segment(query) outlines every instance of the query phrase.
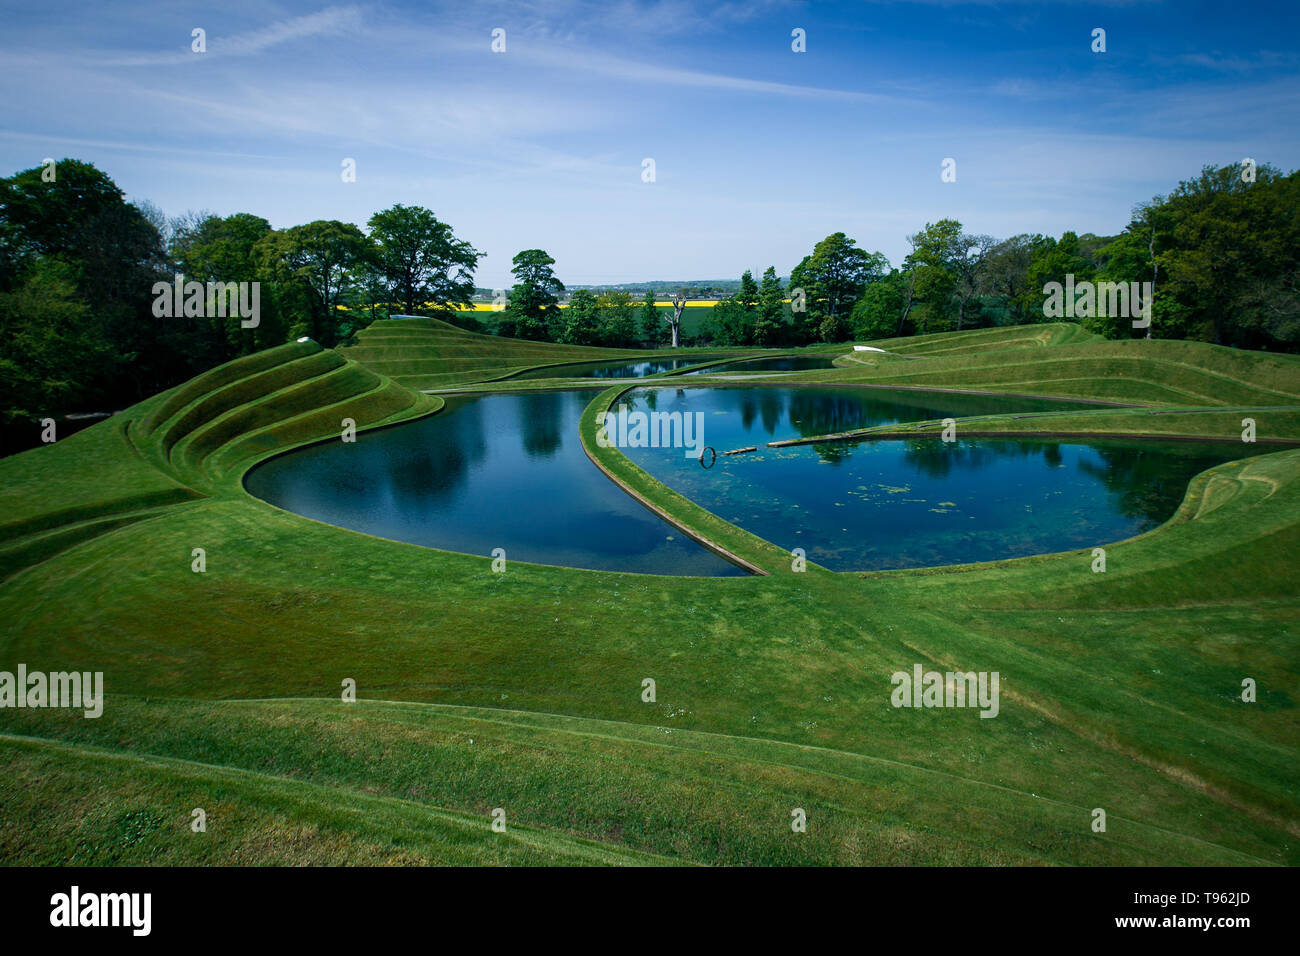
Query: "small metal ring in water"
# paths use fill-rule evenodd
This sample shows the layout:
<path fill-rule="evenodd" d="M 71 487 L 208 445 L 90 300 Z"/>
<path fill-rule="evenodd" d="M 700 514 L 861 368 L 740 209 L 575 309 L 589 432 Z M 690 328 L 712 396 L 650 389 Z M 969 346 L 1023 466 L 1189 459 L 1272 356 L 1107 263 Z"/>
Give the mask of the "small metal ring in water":
<path fill-rule="evenodd" d="M 711 468 L 716 462 L 717 454 L 715 449 L 711 446 L 705 446 L 704 450 L 702 450 L 699 459 L 701 466 L 706 469 Z M 709 452 L 712 456 L 708 465 L 704 464 L 704 451 Z"/>

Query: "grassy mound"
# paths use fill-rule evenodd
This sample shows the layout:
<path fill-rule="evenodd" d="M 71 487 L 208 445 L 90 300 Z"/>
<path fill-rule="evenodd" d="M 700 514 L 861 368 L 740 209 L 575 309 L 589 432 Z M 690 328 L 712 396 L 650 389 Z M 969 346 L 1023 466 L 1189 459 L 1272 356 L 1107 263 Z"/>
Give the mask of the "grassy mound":
<path fill-rule="evenodd" d="M 1168 408 L 1098 409 L 976 416 L 957 420 L 957 438 L 1004 436 L 1104 437 L 1125 436 L 1166 439 L 1242 441 L 1243 423 L 1247 418 L 1255 423 L 1255 442 L 1264 445 L 1300 443 L 1300 406 L 1270 406 L 1259 408 Z M 878 426 L 840 433 L 782 440 L 769 443 L 773 447 L 814 444 L 830 441 L 878 438 L 941 439 L 943 420 L 927 420 L 898 425 Z"/>
<path fill-rule="evenodd" d="M 1194 342 L 1147 340 L 1097 341 L 1080 344 L 1056 344 L 1043 348 L 1001 347 L 956 354 L 941 350 L 926 354 L 922 360 L 860 365 L 808 374 L 807 379 L 822 382 L 875 384 L 894 387 L 953 388 L 1059 396 L 1136 404 L 1254 406 L 1300 404 L 1300 357 L 1254 353 Z"/>
<path fill-rule="evenodd" d="M 187 485 L 209 491 L 240 464 L 331 433 L 340 433 L 347 418 L 360 430 L 437 409 L 439 400 L 421 396 L 313 342 L 302 341 L 227 363 L 133 410 L 130 437 L 143 452 Z"/>
<path fill-rule="evenodd" d="M 357 335 L 357 343 L 343 351 L 348 357 L 411 388 L 428 389 L 501 378 L 532 367 L 601 361 L 628 361 L 660 355 L 682 355 L 681 350 L 631 350 L 565 345 L 499 337 L 470 332 L 433 318 L 409 318 L 377 321 Z"/>
<path fill-rule="evenodd" d="M 6 486 L 4 519 L 0 526 L 0 575 L 11 576 L 79 543 L 138 521 L 160 517 L 168 508 L 215 494 L 238 494 L 238 475 L 256 460 L 302 443 L 339 433 L 343 418 L 352 418 L 358 430 L 437 410 L 442 400 L 414 393 L 310 341 L 282 346 L 229 362 L 49 447 L 0 461 L 0 478 Z"/>
<path fill-rule="evenodd" d="M 879 340 L 873 340 L 870 344 L 888 351 L 910 356 L 939 357 L 976 354 L 980 352 L 1104 342 L 1104 338 L 1089 332 L 1076 323 L 1049 323 L 1045 324 L 981 329 Z"/>

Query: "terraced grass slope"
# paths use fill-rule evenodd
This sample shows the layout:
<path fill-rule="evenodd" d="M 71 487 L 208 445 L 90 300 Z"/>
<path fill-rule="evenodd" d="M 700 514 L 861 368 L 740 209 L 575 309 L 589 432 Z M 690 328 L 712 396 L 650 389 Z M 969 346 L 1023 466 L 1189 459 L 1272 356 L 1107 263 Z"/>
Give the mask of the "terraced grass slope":
<path fill-rule="evenodd" d="M 787 863 L 1300 864 L 1300 608 L 1300 449 L 1263 452 L 1199 475 L 1175 518 L 1154 532 L 1107 546 L 1107 572 L 1095 574 L 1090 550 L 974 566 L 872 574 L 795 573 L 781 550 L 688 505 L 620 464 L 616 448 L 593 452 L 643 496 L 770 572 L 742 579 L 670 579 L 513 563 L 500 574 L 484 559 L 376 539 L 290 515 L 245 495 L 237 479 L 248 465 L 274 450 L 338 434 L 341 416 L 376 425 L 424 413 L 439 404 L 341 356 L 302 342 L 231 363 L 59 443 L 0 462 L 0 670 L 103 670 L 108 698 L 98 721 L 67 710 L 0 709 L 0 863 Z M 1070 343 L 1067 329 L 1049 341 L 910 342 L 934 357 L 794 375 L 794 382 L 870 380 L 927 369 L 941 384 L 1039 382 L 1043 390 L 1095 387 L 1113 395 L 1162 394 L 1162 408 L 1065 412 L 1081 432 L 1143 421 L 1232 423 L 1230 399 L 1262 399 L 1294 433 L 1299 388 L 1288 360 L 1165 343 Z M 919 664 L 941 670 L 999 671 L 1003 696 L 997 719 L 962 709 L 893 708 L 891 674 Z M 208 809 L 208 834 L 189 831 L 191 808 Z M 1015 423 L 1048 434 L 1060 422 L 1047 415 Z M 807 811 L 808 833 L 791 832 L 792 809 Z M 507 832 L 492 831 L 489 813 L 504 809 Z M 339 700 L 344 681 L 356 681 L 357 703 Z M 191 569 L 194 547 L 206 549 L 207 571 Z M 1255 703 L 1240 698 L 1245 677 L 1258 683 Z M 1096 807 L 1107 810 L 1107 831 L 1091 830 Z M 1172 398 L 1195 394 L 1204 418 Z M 643 678 L 656 679 L 656 700 L 642 699 Z M 1059 371 L 1071 354 L 1080 374 Z"/>
<path fill-rule="evenodd" d="M 888 340 L 872 344 L 918 358 L 913 361 L 898 361 L 895 355 L 882 360 L 868 352 L 849 355 L 859 364 L 807 375 L 809 381 L 971 389 L 1071 397 L 1126 403 L 1167 405 L 1274 406 L 1300 403 L 1300 356 L 1249 352 L 1201 343 L 1183 341 L 1090 339 L 1074 325 L 1050 325 L 936 335 L 931 342 Z"/>
<path fill-rule="evenodd" d="M 207 490 L 252 460 L 343 429 L 346 419 L 356 430 L 381 425 L 438 409 L 441 401 L 417 394 L 336 353 L 307 340 L 269 350 L 216 368 L 165 394 L 144 408 L 132 424 L 130 439 L 164 469 L 193 487 Z"/>
<path fill-rule="evenodd" d="M 0 461 L 0 480 L 6 485 L 6 504 L 0 524 L 0 575 L 8 576 L 86 540 L 213 494 L 238 494 L 238 477 L 254 460 L 341 430 L 343 419 L 350 418 L 358 430 L 437 410 L 442 401 L 404 388 L 310 341 L 283 346 L 229 362 L 52 446 Z"/>
<path fill-rule="evenodd" d="M 499 379 L 531 367 L 569 363 L 628 360 L 665 354 L 682 354 L 671 350 L 628 350 L 565 345 L 499 337 L 470 332 L 433 318 L 379 320 L 357 334 L 357 343 L 343 351 L 350 358 L 411 388 L 429 389 L 471 382 Z"/>
<path fill-rule="evenodd" d="M 1038 436 L 1049 434 L 1057 437 L 1130 436 L 1171 439 L 1242 441 L 1244 419 L 1253 421 L 1255 441 L 1263 445 L 1300 443 L 1300 406 L 1157 408 L 1150 407 L 988 415 L 959 419 L 960 438 L 1000 436 Z M 772 447 L 814 444 L 832 440 L 853 440 L 867 438 L 903 437 L 910 440 L 935 438 L 941 434 L 944 424 L 942 420 L 927 420 L 898 425 L 879 426 L 841 433 L 780 440 L 769 443 Z"/>
<path fill-rule="evenodd" d="M 1033 325 L 978 329 L 936 334 L 874 340 L 870 343 L 889 351 L 912 356 L 940 357 L 960 354 L 969 355 L 981 352 L 1023 348 L 1054 347 L 1064 345 L 1103 342 L 1104 338 L 1089 332 L 1076 323 L 1048 323 Z"/>

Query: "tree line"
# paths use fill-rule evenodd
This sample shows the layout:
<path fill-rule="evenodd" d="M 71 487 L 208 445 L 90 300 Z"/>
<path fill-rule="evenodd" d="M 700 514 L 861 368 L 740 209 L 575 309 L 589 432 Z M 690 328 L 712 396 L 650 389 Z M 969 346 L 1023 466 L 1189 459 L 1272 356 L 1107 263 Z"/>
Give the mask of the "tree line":
<path fill-rule="evenodd" d="M 399 205 L 373 214 L 365 232 L 353 224 L 326 219 L 277 230 L 266 219 L 246 212 L 223 217 L 195 212 L 169 219 L 149 203 L 129 204 L 114 181 L 91 164 L 67 159 L 0 179 L 0 423 L 81 409 L 122 407 L 236 357 L 308 335 L 328 348 L 347 341 L 357 330 L 391 311 L 439 315 L 454 323 L 472 322 L 473 274 L 482 254 L 424 207 Z M 154 307 L 157 283 L 171 283 L 176 275 L 211 290 L 209 283 L 259 283 L 260 315 L 250 328 L 235 315 L 207 307 L 158 319 Z"/>
<path fill-rule="evenodd" d="M 863 250 L 841 232 L 824 238 L 791 272 L 788 287 L 783 290 L 771 267 L 758 285 L 748 270 L 741 276 L 741 290 L 716 305 L 708 333 L 716 344 L 770 346 L 874 339 L 1075 318 L 1087 329 L 1110 338 L 1147 337 L 1198 340 L 1242 348 L 1300 352 L 1300 172 L 1284 175 L 1270 165 L 1206 166 L 1197 178 L 1180 183 L 1173 192 L 1137 206 L 1122 234 L 1106 237 L 1067 231 L 1059 238 L 1026 233 L 1003 239 L 967 232 L 959 221 L 945 217 L 906 237 L 911 249 L 896 268 L 880 253 Z M 1136 282 L 1150 311 L 1143 317 L 1095 306 L 1060 316 L 1045 307 L 1048 286 Z"/>
<path fill-rule="evenodd" d="M 553 271 L 555 260 L 542 249 L 522 250 L 512 259 L 512 271 L 515 280 L 496 324 L 495 333 L 502 336 L 567 344 L 625 348 L 662 344 L 668 329 L 656 304 L 655 290 L 647 290 L 638 306 L 629 291 L 607 289 L 599 292 L 579 287 L 568 295 L 567 307 L 561 308 L 561 298 L 568 291 Z"/>
<path fill-rule="evenodd" d="M 251 212 L 220 216 L 196 212 L 169 219 L 150 203 L 131 204 L 110 178 L 91 164 L 65 158 L 0 179 L 0 423 L 78 410 L 120 408 L 230 359 L 307 335 L 328 347 L 347 342 L 361 327 L 394 313 L 433 315 L 466 328 L 526 339 L 616 347 L 659 345 L 672 340 L 669 322 L 654 300 L 663 283 L 647 283 L 644 291 L 575 289 L 569 296 L 544 249 L 523 250 L 512 259 L 513 286 L 488 325 L 471 312 L 480 252 L 424 207 L 399 205 L 374 213 L 364 230 L 353 224 L 326 219 L 277 230 Z M 907 237 L 910 250 L 898 266 L 839 232 L 825 238 L 781 280 L 772 265 L 756 281 L 749 270 L 688 340 L 695 344 L 779 347 L 1058 320 L 1044 312 L 1044 286 L 1065 280 L 1151 283 L 1150 327 L 1137 330 L 1126 315 L 1083 315 L 1077 321 L 1101 335 L 1196 339 L 1245 348 L 1300 351 L 1300 173 L 1232 164 L 1202 169 L 1200 176 L 1135 208 L 1128 226 L 1118 236 L 1022 234 L 1003 239 L 970 233 L 955 219 L 942 219 Z M 160 321 L 152 310 L 155 285 L 178 274 L 199 284 L 259 282 L 261 309 L 256 327 L 206 309 Z M 676 286 L 677 318 L 689 290 Z"/>

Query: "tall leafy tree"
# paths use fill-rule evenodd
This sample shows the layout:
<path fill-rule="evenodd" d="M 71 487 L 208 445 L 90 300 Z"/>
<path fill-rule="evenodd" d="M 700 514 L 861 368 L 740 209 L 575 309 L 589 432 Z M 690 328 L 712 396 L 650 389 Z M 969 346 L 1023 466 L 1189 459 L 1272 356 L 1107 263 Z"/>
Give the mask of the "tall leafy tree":
<path fill-rule="evenodd" d="M 791 296 L 792 324 L 792 339 L 805 343 L 812 340 L 813 334 L 811 330 L 820 319 L 815 300 L 814 278 L 810 269 L 812 256 L 805 256 L 791 271 L 788 290 Z"/>
<path fill-rule="evenodd" d="M 140 209 L 125 201 L 123 193 L 110 177 L 90 164 L 66 158 L 55 164 L 52 181 L 44 178 L 45 167 L 33 167 L 0 181 L 0 288 L 20 279 L 24 267 L 41 257 L 55 256 L 79 264 L 78 279 L 80 292 L 93 292 L 102 303 L 132 297 L 142 264 L 151 275 L 166 267 L 160 234 Z"/>
<path fill-rule="evenodd" d="M 1042 290 L 1047 283 L 1056 282 L 1065 285 L 1068 276 L 1073 276 L 1075 283 L 1090 281 L 1094 278 L 1095 270 L 1091 260 L 1084 255 L 1078 235 L 1072 231 L 1066 231 L 1059 240 L 1047 238 L 1037 245 L 1027 274 L 1028 292 L 1030 296 L 1037 295 L 1040 306 L 1035 310 L 1026 310 L 1030 321 L 1045 321 L 1041 304 L 1043 297 Z"/>
<path fill-rule="evenodd" d="M 558 296 L 566 290 L 563 283 L 556 277 L 552 268 L 556 261 L 542 249 L 522 250 L 512 258 L 512 272 L 516 279 L 509 296 L 507 311 L 509 320 L 513 322 L 515 337 L 544 341 L 554 340 L 560 329 Z"/>
<path fill-rule="evenodd" d="M 584 345 L 592 345 L 597 344 L 601 334 L 601 323 L 597 297 L 591 290 L 580 288 L 573 292 L 567 308 L 562 311 L 563 321 L 557 341 L 567 344 Z"/>
<path fill-rule="evenodd" d="M 751 270 L 746 269 L 741 276 L 739 291 L 735 295 L 736 301 L 745 309 L 751 311 L 756 310 L 759 299 L 759 288 L 752 275 Z"/>
<path fill-rule="evenodd" d="M 1032 309 L 1041 309 L 1041 286 L 1035 289 L 1029 279 L 1029 272 L 1038 248 L 1047 241 L 1041 235 L 1019 234 L 1000 241 L 991 248 L 984 259 L 985 289 L 1000 302 L 1006 317 L 1004 324 L 1022 324 L 1034 320 Z"/>
<path fill-rule="evenodd" d="M 238 213 L 227 217 L 207 216 L 192 224 L 182 223 L 177 225 L 170 246 L 170 253 L 177 266 L 189 278 L 211 278 L 217 281 L 247 281 L 257 267 L 253 250 L 256 242 L 272 231 L 270 225 L 264 218 L 248 213 Z"/>
<path fill-rule="evenodd" d="M 1162 198 L 1158 197 L 1151 203 L 1139 204 L 1134 210 L 1130 223 L 1123 233 L 1114 237 L 1097 252 L 1098 268 L 1097 281 L 1132 283 L 1149 283 L 1153 295 L 1159 287 L 1159 264 L 1157 258 L 1157 242 L 1169 233 L 1161 209 Z M 1092 331 L 1110 338 L 1152 337 L 1153 329 L 1164 323 L 1156 302 L 1151 303 L 1151 321 L 1145 329 L 1134 330 L 1132 316 L 1098 314 L 1081 320 L 1081 324 Z"/>
<path fill-rule="evenodd" d="M 854 337 L 868 340 L 885 338 L 897 335 L 900 316 L 904 315 L 905 293 L 907 279 L 899 270 L 895 269 L 878 281 L 869 284 L 863 296 L 855 305 L 851 314 L 851 323 Z"/>
<path fill-rule="evenodd" d="M 257 243 L 272 231 L 266 219 L 247 213 L 239 213 L 224 218 L 210 215 L 193 222 L 181 221 L 175 225 L 171 243 L 171 254 L 177 268 L 188 281 L 234 283 L 259 281 L 257 258 L 254 251 Z M 263 288 L 259 304 L 259 323 L 256 328 L 243 329 L 239 315 L 217 316 L 212 309 L 203 324 L 201 346 L 206 366 L 216 364 L 283 342 L 290 323 L 268 306 L 275 297 Z"/>
<path fill-rule="evenodd" d="M 760 289 L 749 270 L 745 270 L 740 280 L 738 292 L 729 297 L 723 298 L 714 306 L 709 322 L 708 335 L 717 344 L 734 346 L 751 345 L 755 343 L 759 318 Z"/>
<path fill-rule="evenodd" d="M 865 289 L 866 284 L 882 275 L 889 265 L 880 253 L 869 253 L 857 247 L 855 242 L 840 231 L 827 237 L 815 246 L 812 255 L 804 259 L 792 273 L 791 286 L 804 288 L 808 303 L 807 313 L 802 322 L 804 338 L 809 341 L 819 337 L 827 340 L 828 333 L 837 338 L 842 337 L 844 330 L 843 321 Z"/>
<path fill-rule="evenodd" d="M 788 324 L 785 320 L 784 290 L 773 266 L 769 266 L 763 274 L 759 291 L 757 315 L 754 325 L 754 344 L 765 347 L 780 345 L 787 339 L 789 332 Z"/>
<path fill-rule="evenodd" d="M 193 325 L 182 317 L 160 323 L 151 314 L 153 284 L 167 275 L 167 261 L 159 231 L 139 208 L 128 202 L 111 178 L 91 164 L 65 158 L 54 165 L 50 179 L 44 166 L 24 170 L 0 181 L 0 291 L 18 293 L 20 301 L 46 303 L 62 295 L 90 307 L 88 311 L 74 310 L 78 327 L 74 338 L 96 347 L 72 350 L 78 355 L 95 354 L 96 360 L 76 373 L 81 389 L 62 393 L 69 397 L 99 395 L 98 401 L 125 402 L 144 397 L 191 375 L 197 369 L 189 353 L 193 343 Z M 69 266 L 61 271 L 45 268 L 51 259 Z M 7 354 L 0 342 L 0 356 Z"/>
<path fill-rule="evenodd" d="M 986 256 L 997 242 L 992 236 L 961 233 L 955 241 L 951 254 L 950 263 L 954 278 L 953 296 L 957 303 L 956 330 L 961 331 L 972 310 L 977 312 L 979 308 L 978 296 L 983 293 L 986 286 L 985 273 Z"/>
<path fill-rule="evenodd" d="M 456 238 L 451 226 L 438 220 L 434 213 L 423 207 L 398 204 L 373 215 L 368 222 L 377 271 L 386 279 L 393 297 L 407 314 L 428 313 L 445 315 L 470 306 L 474 290 L 473 274 L 482 255 L 470 243 Z"/>
<path fill-rule="evenodd" d="M 630 292 L 619 290 L 610 290 L 601 293 L 597 298 L 601 326 L 599 341 L 605 345 L 618 348 L 631 347 L 636 344 L 637 328 Z"/>
<path fill-rule="evenodd" d="M 1243 177 L 1237 164 L 1220 167 L 1206 166 L 1197 178 L 1180 183 L 1163 204 L 1159 214 L 1168 224 L 1169 234 L 1156 254 L 1164 280 L 1155 292 L 1158 307 L 1163 293 L 1168 301 L 1157 313 L 1178 320 L 1171 330 L 1180 335 L 1226 345 L 1297 349 L 1296 289 L 1300 282 L 1300 171 L 1284 176 L 1266 163 L 1259 166 L 1253 182 Z"/>
<path fill-rule="evenodd" d="M 962 234 L 962 225 L 954 219 L 942 219 L 935 223 L 927 223 L 923 229 L 907 237 L 912 249 L 905 261 L 904 269 L 909 273 L 910 291 L 913 301 L 908 304 L 915 308 L 919 303 L 917 329 L 920 335 L 930 331 L 943 331 L 946 327 L 946 313 L 957 284 L 954 259 Z"/>
<path fill-rule="evenodd" d="M 91 317 L 91 307 L 78 296 L 75 267 L 51 256 L 30 264 L 21 283 L 13 290 L 0 293 L 0 425 L 9 425 L 20 419 L 42 417 L 98 402 L 103 396 L 97 370 L 121 362 L 108 341 L 98 334 Z"/>
<path fill-rule="evenodd" d="M 662 342 L 665 326 L 661 315 L 656 304 L 656 297 L 653 290 L 647 290 L 640 311 L 640 328 L 643 339 L 652 346 Z"/>
<path fill-rule="evenodd" d="M 308 334 L 323 346 L 332 347 L 351 332 L 349 324 L 339 318 L 338 307 L 353 278 L 356 269 L 371 254 L 369 240 L 356 225 L 333 220 L 319 220 L 307 224 L 269 233 L 256 243 L 255 252 L 261 274 L 273 280 L 298 287 L 306 299 L 308 313 L 303 322 L 290 330 L 290 336 Z"/>
<path fill-rule="evenodd" d="M 710 320 L 709 336 L 717 345 L 734 346 L 753 344 L 755 312 L 746 307 L 737 294 L 718 301 L 713 308 Z"/>

